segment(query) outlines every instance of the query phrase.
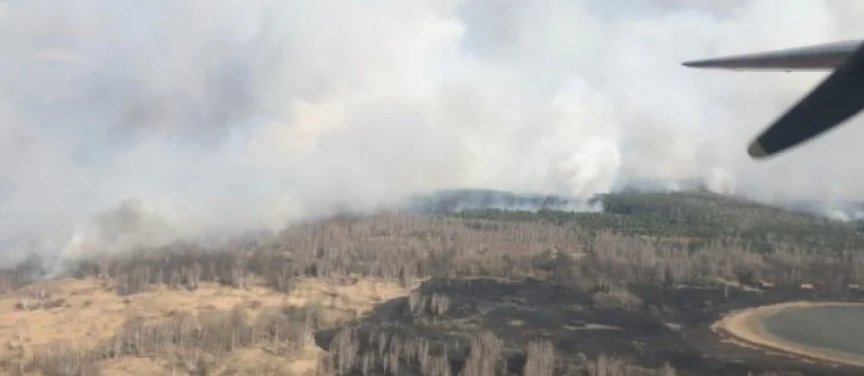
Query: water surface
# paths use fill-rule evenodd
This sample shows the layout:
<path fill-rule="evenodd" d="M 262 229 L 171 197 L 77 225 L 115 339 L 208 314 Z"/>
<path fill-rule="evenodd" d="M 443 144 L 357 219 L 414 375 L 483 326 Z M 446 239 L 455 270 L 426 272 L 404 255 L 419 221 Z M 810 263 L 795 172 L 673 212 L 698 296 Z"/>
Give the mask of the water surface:
<path fill-rule="evenodd" d="M 785 342 L 824 352 L 864 358 L 864 306 L 815 306 L 813 307 L 799 307 L 786 309 L 765 318 L 761 322 L 761 327 L 767 334 Z"/>

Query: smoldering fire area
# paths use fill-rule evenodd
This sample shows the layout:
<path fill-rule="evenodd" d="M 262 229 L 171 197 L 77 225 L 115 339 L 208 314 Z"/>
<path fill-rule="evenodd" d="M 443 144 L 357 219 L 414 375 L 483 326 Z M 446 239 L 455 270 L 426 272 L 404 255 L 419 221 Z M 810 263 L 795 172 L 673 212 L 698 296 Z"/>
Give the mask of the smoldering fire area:
<path fill-rule="evenodd" d="M 772 163 L 756 164 L 746 160 L 742 145 L 757 129 L 818 79 L 818 75 L 747 75 L 705 74 L 682 70 L 679 61 L 722 51 L 752 50 L 851 37 L 861 6 L 803 1 L 675 4 L 658 0 L 627 8 L 596 1 L 518 3 L 477 0 L 385 2 L 374 4 L 347 4 L 334 0 L 310 4 L 292 1 L 205 2 L 61 1 L 3 1 L 0 16 L 0 81 L 0 242 L 7 244 L 2 257 L 13 263 L 34 252 L 55 257 L 86 230 L 94 215 L 115 209 L 127 200 L 138 200 L 181 237 L 198 240 L 221 234 L 280 229 L 290 223 L 346 211 L 369 213 L 396 206 L 413 196 L 447 188 L 474 187 L 587 199 L 640 181 L 667 189 L 694 180 L 716 192 L 732 193 L 775 203 L 815 199 L 821 208 L 842 209 L 862 187 L 850 164 L 836 164 L 836 150 L 854 151 L 854 124 L 804 150 Z"/>
<path fill-rule="evenodd" d="M 0 267 L 0 316 L 15 327 L 0 327 L 0 340 L 10 351 L 0 359 L 3 371 L 77 376 L 114 369 L 223 375 L 248 373 L 321 374 L 383 373 L 435 375 L 548 374 L 717 374 L 783 370 L 821 376 L 829 368 L 720 342 L 706 326 L 727 310 L 793 299 L 858 300 L 864 242 L 857 219 L 864 186 L 854 164 L 836 162 L 855 159 L 860 119 L 785 157 L 757 164 L 746 158 L 745 146 L 755 132 L 823 77 L 818 74 L 782 75 L 706 74 L 683 69 L 679 62 L 696 57 L 847 39 L 857 33 L 864 6 L 804 0 L 701 2 L 646 1 L 626 8 L 606 1 L 386 0 L 381 2 L 248 0 L 242 3 L 223 1 L 0 1 Z M 71 316 L 89 318 L 84 322 L 62 321 Z"/>

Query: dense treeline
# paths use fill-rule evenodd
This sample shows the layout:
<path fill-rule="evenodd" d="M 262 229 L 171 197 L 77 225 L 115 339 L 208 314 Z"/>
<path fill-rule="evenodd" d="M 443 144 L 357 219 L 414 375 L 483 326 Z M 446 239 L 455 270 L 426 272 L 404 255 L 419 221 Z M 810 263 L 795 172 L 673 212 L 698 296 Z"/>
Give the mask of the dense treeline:
<path fill-rule="evenodd" d="M 397 280 L 407 286 L 425 276 L 522 278 L 529 277 L 550 279 L 559 284 L 587 289 L 613 284 L 646 283 L 673 284 L 715 281 L 721 279 L 752 283 L 765 279 L 779 285 L 815 283 L 826 289 L 864 283 L 864 253 L 856 250 L 812 250 L 792 242 L 776 241 L 771 252 L 753 251 L 744 240 L 707 242 L 687 238 L 635 235 L 611 231 L 592 232 L 567 225 L 552 225 L 536 222 L 508 222 L 440 217 L 423 217 L 404 214 L 383 214 L 368 218 L 333 220 L 293 227 L 281 233 L 274 239 L 250 247 L 215 250 L 184 244 L 136 253 L 129 257 L 82 260 L 69 269 L 75 276 L 113 277 L 120 293 L 129 294 L 157 284 L 194 289 L 201 281 L 211 281 L 239 287 L 258 276 L 275 290 L 287 292 L 298 277 L 323 277 L 341 279 L 360 277 Z"/>
<path fill-rule="evenodd" d="M 613 230 L 624 234 L 669 237 L 686 237 L 704 241 L 696 244 L 717 242 L 732 243 L 749 248 L 754 251 L 769 252 L 774 250 L 778 243 L 791 243 L 798 247 L 809 251 L 828 250 L 864 249 L 864 237 L 858 224 L 835 221 L 812 215 L 784 210 L 769 206 L 708 193 L 614 193 L 599 197 L 604 209 L 603 213 L 542 210 L 534 212 L 493 209 L 480 209 L 460 211 L 457 216 L 468 219 L 485 219 L 507 221 L 536 221 L 568 225 L 592 232 Z"/>
<path fill-rule="evenodd" d="M 670 284 L 715 281 L 719 279 L 753 282 L 764 279 L 780 285 L 816 283 L 826 288 L 837 288 L 864 283 L 864 253 L 853 250 L 812 252 L 795 244 L 778 242 L 773 252 L 754 252 L 744 246 L 721 242 L 693 247 L 693 239 L 640 236 L 607 231 L 591 232 L 565 225 L 553 225 L 531 222 L 505 222 L 438 217 L 422 217 L 403 214 L 383 214 L 363 219 L 334 220 L 292 227 L 273 239 L 243 248 L 210 249 L 186 244 L 136 252 L 129 256 L 78 260 L 67 268 L 73 276 L 112 278 L 120 294 L 136 293 L 156 284 L 193 289 L 206 281 L 241 287 L 253 278 L 260 278 L 277 291 L 288 292 L 298 277 L 323 277 L 341 279 L 364 277 L 399 281 L 407 286 L 425 276 L 525 278 L 545 278 L 567 286 L 592 289 L 612 283 L 623 286 L 629 283 L 649 283 Z M 33 271 L 41 268 L 34 259 L 24 265 L 0 274 L 0 288 L 8 290 L 29 279 Z"/>

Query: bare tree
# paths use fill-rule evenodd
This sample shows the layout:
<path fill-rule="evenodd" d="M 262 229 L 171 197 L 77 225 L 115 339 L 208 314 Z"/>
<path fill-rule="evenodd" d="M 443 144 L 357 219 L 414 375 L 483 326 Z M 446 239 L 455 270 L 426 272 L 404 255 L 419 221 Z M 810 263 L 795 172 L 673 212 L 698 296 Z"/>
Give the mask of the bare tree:
<path fill-rule="evenodd" d="M 553 345 L 550 340 L 543 339 L 541 340 L 533 340 L 528 343 L 526 353 L 526 362 L 523 374 L 525 376 L 551 376 L 554 374 L 555 358 L 555 350 Z"/>

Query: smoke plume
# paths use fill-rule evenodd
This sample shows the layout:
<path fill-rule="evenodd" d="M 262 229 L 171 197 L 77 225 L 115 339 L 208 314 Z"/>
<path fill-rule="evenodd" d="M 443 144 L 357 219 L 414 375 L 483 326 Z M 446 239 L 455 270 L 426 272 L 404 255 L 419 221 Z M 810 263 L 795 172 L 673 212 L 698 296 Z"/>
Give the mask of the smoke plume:
<path fill-rule="evenodd" d="M 468 186 L 585 198 L 640 179 L 674 182 L 696 178 L 712 189 L 775 201 L 811 199 L 840 201 L 860 198 L 864 182 L 858 172 L 863 128 L 860 120 L 790 154 L 762 163 L 746 159 L 745 145 L 759 130 L 821 79 L 825 74 L 727 73 L 681 68 L 680 61 L 717 55 L 790 47 L 858 37 L 864 3 L 818 0 L 702 1 L 651 0 L 625 4 L 599 0 L 383 0 L 379 1 L 209 0 L 8 0 L 0 8 L 0 261 L 32 251 L 73 254 L 87 248 L 125 248 L 173 239 L 284 226 L 292 221 L 347 209 L 364 211 L 397 205 L 416 193 Z"/>

